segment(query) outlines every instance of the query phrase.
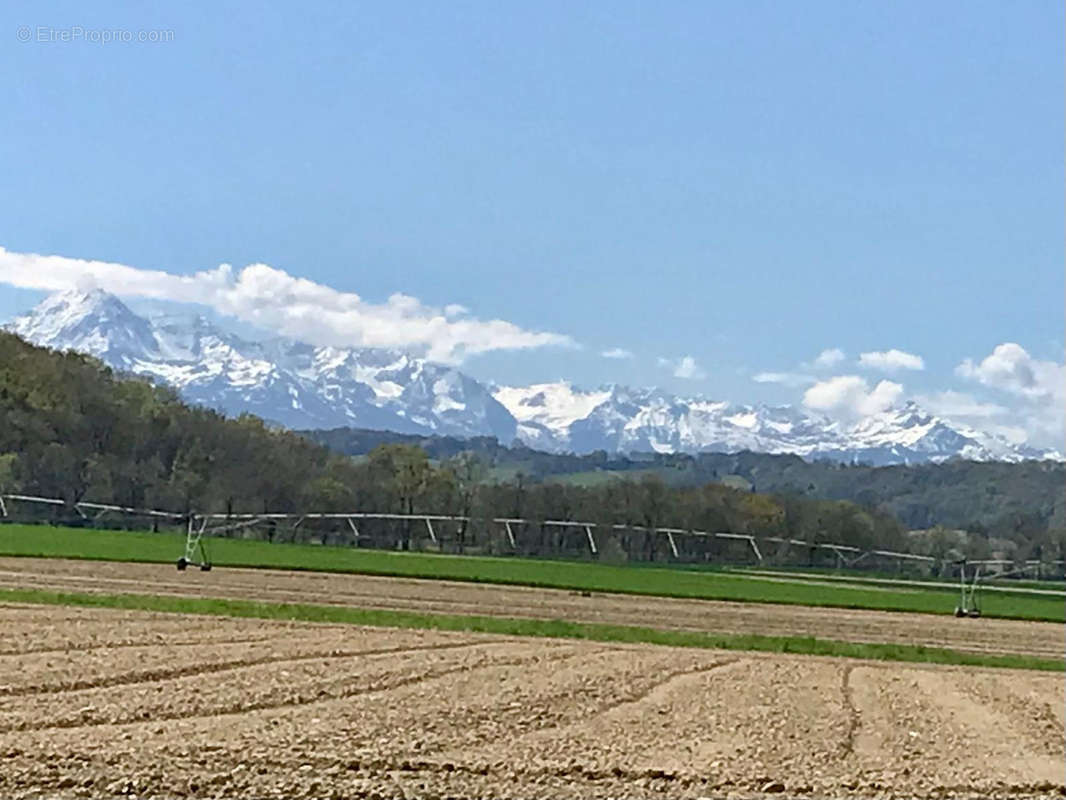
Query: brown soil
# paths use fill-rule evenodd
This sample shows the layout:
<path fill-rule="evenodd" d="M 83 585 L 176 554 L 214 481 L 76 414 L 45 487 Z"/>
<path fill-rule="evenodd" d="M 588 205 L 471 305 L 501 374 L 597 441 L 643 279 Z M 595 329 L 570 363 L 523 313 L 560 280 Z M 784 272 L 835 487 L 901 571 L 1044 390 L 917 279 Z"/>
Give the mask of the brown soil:
<path fill-rule="evenodd" d="M 206 596 L 282 602 L 321 603 L 357 607 L 563 620 L 714 632 L 809 636 L 845 641 L 907 643 L 983 653 L 1021 654 L 1066 659 L 1066 630 L 1062 624 L 990 619 L 956 619 L 947 612 L 943 616 L 797 606 L 690 600 L 605 594 L 585 597 L 573 592 L 546 589 L 277 570 L 218 569 L 207 573 L 196 571 L 178 573 L 173 566 L 50 559 L 0 558 L 0 587 L 40 588 L 109 593 L 147 593 L 178 596 Z"/>
<path fill-rule="evenodd" d="M 0 797 L 94 797 L 118 795 L 165 798 L 250 797 L 506 798 L 709 797 L 1053 797 L 1066 793 L 1062 674 L 918 666 L 836 659 L 721 652 L 423 631 L 406 631 L 77 608 L 8 605 L 0 608 Z"/>

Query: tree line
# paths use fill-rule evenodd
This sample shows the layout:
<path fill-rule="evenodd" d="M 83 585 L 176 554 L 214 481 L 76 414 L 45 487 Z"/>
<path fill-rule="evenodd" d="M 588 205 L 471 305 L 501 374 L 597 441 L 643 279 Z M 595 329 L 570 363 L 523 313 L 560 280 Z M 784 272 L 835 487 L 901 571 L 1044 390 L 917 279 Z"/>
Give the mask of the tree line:
<path fill-rule="evenodd" d="M 363 456 L 383 443 L 417 444 L 433 458 L 443 460 L 467 449 L 478 453 L 497 467 L 521 472 L 531 480 L 563 479 L 572 480 L 599 473 L 636 477 L 655 473 L 669 486 L 692 487 L 716 481 L 777 495 L 847 501 L 888 512 L 909 529 L 929 529 L 937 526 L 970 530 L 1022 544 L 1037 533 L 1066 528 L 1066 464 L 1057 461 L 981 462 L 954 459 L 941 463 L 901 464 L 878 467 L 827 460 L 807 461 L 795 455 L 747 452 L 731 453 L 608 453 L 601 451 L 583 454 L 540 452 L 516 442 L 508 447 L 492 437 L 459 438 L 444 436 L 424 436 L 350 428 L 304 431 L 303 434 L 337 452 Z"/>

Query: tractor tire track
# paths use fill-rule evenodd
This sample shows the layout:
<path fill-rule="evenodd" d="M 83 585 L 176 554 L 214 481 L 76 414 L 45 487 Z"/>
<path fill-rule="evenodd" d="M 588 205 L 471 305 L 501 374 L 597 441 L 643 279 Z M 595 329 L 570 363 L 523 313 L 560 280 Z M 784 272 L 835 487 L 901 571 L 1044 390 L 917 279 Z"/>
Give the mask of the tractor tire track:
<path fill-rule="evenodd" d="M 0 697 L 17 697 L 62 694 L 125 686 L 133 686 L 201 675 L 212 675 L 245 668 L 273 664 L 277 665 L 338 658 L 354 658 L 467 648 L 479 646 L 489 647 L 511 644 L 511 639 L 497 642 L 487 642 L 483 641 L 429 644 L 420 646 L 383 648 L 367 650 L 336 650 L 298 655 L 283 655 L 231 660 L 207 664 L 194 664 L 181 667 L 158 669 L 93 679 L 84 679 L 67 684 L 47 687 L 43 686 L 11 687 L 0 686 Z"/>
<path fill-rule="evenodd" d="M 286 644 L 303 640 L 313 641 L 313 637 L 308 636 L 292 639 L 280 639 L 275 636 L 263 635 L 229 639 L 219 639 L 213 640 L 208 638 L 161 642 L 157 639 L 150 641 L 126 641 L 110 643 L 104 642 L 74 643 L 61 647 L 33 647 L 16 650 L 0 650 L 0 658 L 67 653 L 75 652 L 82 653 L 96 650 L 143 649 L 165 647 L 185 647 L 226 646 L 275 642 Z"/>
<path fill-rule="evenodd" d="M 861 720 L 861 715 L 855 700 L 851 682 L 852 674 L 856 664 L 849 662 L 842 666 L 840 681 L 840 701 L 846 717 L 846 723 L 842 748 L 841 758 L 846 759 L 854 755 L 854 746 Z"/>
<path fill-rule="evenodd" d="M 366 695 L 397 690 L 412 685 L 467 672 L 475 672 L 506 666 L 520 666 L 541 660 L 539 653 L 527 657 L 507 659 L 474 665 L 466 664 L 434 670 L 418 675 L 397 679 L 391 682 L 386 677 L 383 683 L 331 692 L 319 688 L 313 696 L 297 694 L 295 699 L 232 702 L 208 713 L 181 714 L 172 712 L 154 713 L 150 716 L 137 719 L 105 720 L 94 720 L 86 721 L 74 719 L 37 723 L 21 723 L 9 726 L 0 726 L 0 733 L 34 731 L 83 729 L 134 724 L 156 723 L 171 720 L 189 721 L 247 714 L 253 712 L 308 707 Z M 577 657 L 586 653 L 575 653 L 565 657 Z"/>

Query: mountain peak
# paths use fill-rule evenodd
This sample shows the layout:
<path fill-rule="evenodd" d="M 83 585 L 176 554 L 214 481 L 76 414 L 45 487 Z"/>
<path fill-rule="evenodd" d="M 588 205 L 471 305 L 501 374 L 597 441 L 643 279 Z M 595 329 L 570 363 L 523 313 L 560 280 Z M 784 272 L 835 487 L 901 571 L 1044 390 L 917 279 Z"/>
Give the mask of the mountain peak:
<path fill-rule="evenodd" d="M 117 296 L 99 288 L 91 289 L 72 289 L 54 293 L 47 297 L 25 316 L 64 315 L 69 319 L 78 319 L 93 314 L 107 313 L 134 314 Z"/>
<path fill-rule="evenodd" d="M 158 348 L 150 323 L 130 310 L 118 297 L 100 289 L 74 289 L 50 295 L 28 313 L 18 317 L 5 327 L 11 331 L 34 343 L 58 349 L 67 349 L 90 353 L 119 368 L 127 368 L 136 359 L 150 357 Z"/>
<path fill-rule="evenodd" d="M 484 387 L 451 368 L 434 365 L 400 351 L 366 348 L 325 348 L 281 338 L 250 342 L 215 324 L 205 316 L 164 309 L 145 318 L 133 312 L 118 297 L 99 290 L 74 290 L 56 293 L 5 327 L 28 341 L 56 349 L 90 353 L 113 367 L 172 385 L 188 401 L 235 415 L 248 412 L 290 428 L 363 427 L 410 433 L 462 436 L 493 435 L 509 443 L 515 436 L 515 420 Z"/>

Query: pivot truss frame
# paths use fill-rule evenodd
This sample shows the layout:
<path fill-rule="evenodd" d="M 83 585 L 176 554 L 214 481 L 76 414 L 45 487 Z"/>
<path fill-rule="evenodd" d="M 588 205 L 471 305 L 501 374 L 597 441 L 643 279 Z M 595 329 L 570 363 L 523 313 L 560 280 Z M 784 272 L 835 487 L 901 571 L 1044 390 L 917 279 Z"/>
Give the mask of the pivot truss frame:
<path fill-rule="evenodd" d="M 955 616 L 960 618 L 965 617 L 977 618 L 981 616 L 978 591 L 981 569 L 981 564 L 975 564 L 971 582 L 967 584 L 966 571 L 967 560 L 963 559 L 958 562 L 960 578 L 960 603 L 955 609 Z"/>
<path fill-rule="evenodd" d="M 202 518 L 197 526 L 194 516 L 189 516 L 187 522 L 187 529 L 184 553 L 177 561 L 177 569 L 182 572 L 190 565 L 197 566 L 203 571 L 209 571 L 211 566 L 204 539 L 208 519 Z"/>
<path fill-rule="evenodd" d="M 176 560 L 179 571 L 193 565 L 205 571 L 212 569 L 205 540 L 212 536 L 227 533 L 265 523 L 291 522 L 294 531 L 307 520 L 345 520 L 357 542 L 361 537 L 358 522 L 368 520 L 397 520 L 423 523 L 429 540 L 438 544 L 441 525 L 466 526 L 475 519 L 470 516 L 365 512 L 249 513 L 181 513 L 83 501 L 70 503 L 61 499 L 19 494 L 0 494 L 0 516 L 9 517 L 9 503 L 29 503 L 71 508 L 85 520 L 95 521 L 108 514 L 116 513 L 185 523 L 186 533 L 183 554 Z M 864 550 L 855 546 L 772 536 L 762 537 L 746 533 L 705 531 L 661 526 L 647 526 L 621 523 L 607 524 L 576 520 L 543 520 L 515 517 L 498 517 L 487 521 L 502 528 L 512 549 L 519 549 L 515 526 L 556 527 L 584 532 L 590 555 L 597 556 L 601 547 L 596 537 L 600 532 L 623 531 L 641 532 L 664 536 L 674 558 L 680 558 L 679 537 L 696 537 L 746 542 L 757 563 L 765 561 L 759 542 L 835 553 L 840 567 L 853 567 L 870 557 L 929 563 L 938 562 L 935 557 L 878 549 Z M 1039 562 L 1029 562 L 1020 570 L 981 575 L 981 567 L 1002 562 L 969 562 L 974 568 L 970 582 L 966 579 L 966 561 L 954 562 L 960 565 L 960 616 L 979 616 L 978 588 L 981 580 L 1009 576 L 1031 568 Z M 1062 565 L 1061 559 L 1052 565 Z"/>

